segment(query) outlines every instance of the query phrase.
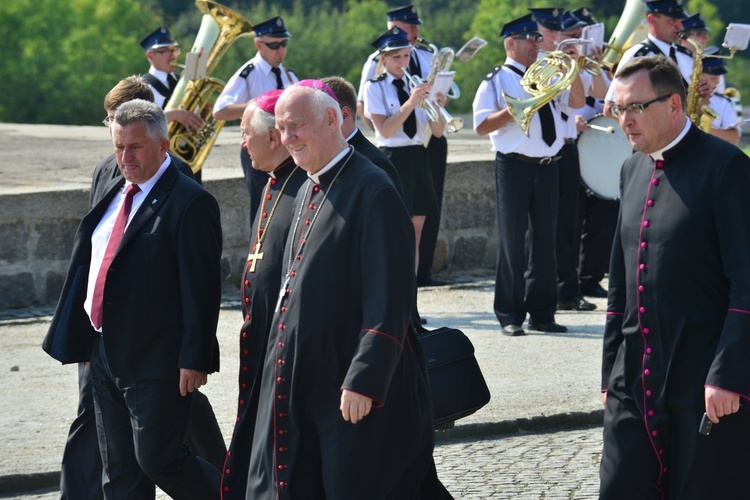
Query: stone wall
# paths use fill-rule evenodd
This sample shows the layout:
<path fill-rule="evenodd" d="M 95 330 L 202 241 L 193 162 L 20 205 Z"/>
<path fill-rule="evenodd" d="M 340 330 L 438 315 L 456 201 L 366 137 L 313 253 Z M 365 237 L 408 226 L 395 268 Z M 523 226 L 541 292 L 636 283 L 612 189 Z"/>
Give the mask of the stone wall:
<path fill-rule="evenodd" d="M 87 210 L 88 190 L 67 190 L 27 193 L 0 196 L 0 310 L 36 306 L 50 306 L 56 303 L 65 277 L 74 234 L 80 220 Z M 441 226 L 434 267 L 435 271 L 447 270 L 452 271 L 494 266 L 495 242 L 494 180 L 491 162 L 448 163 Z M 240 275 L 246 258 L 249 235 L 247 191 L 241 177 L 206 181 L 206 188 L 219 200 L 224 237 L 224 248 L 222 266 L 225 276 L 225 291 L 231 293 L 239 288 Z"/>

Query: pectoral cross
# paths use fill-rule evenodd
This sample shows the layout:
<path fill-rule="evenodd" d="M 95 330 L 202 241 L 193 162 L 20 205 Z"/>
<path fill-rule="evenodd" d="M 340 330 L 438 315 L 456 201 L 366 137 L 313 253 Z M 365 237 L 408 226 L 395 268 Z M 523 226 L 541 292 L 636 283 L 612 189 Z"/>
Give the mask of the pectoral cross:
<path fill-rule="evenodd" d="M 260 252 L 261 247 L 259 242 L 253 248 L 253 253 L 248 254 L 247 261 L 251 262 L 249 272 L 254 272 L 256 264 L 258 260 L 262 260 L 264 256 L 264 252 Z"/>

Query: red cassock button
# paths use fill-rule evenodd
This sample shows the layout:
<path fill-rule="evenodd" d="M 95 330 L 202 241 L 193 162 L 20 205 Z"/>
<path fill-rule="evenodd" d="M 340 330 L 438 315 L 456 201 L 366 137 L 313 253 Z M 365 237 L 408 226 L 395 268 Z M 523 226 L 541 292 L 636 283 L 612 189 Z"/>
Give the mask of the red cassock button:
<path fill-rule="evenodd" d="M 272 195 L 270 194 L 269 193 L 266 197 L 267 200 L 271 200 L 272 199 Z"/>
<path fill-rule="evenodd" d="M 645 291 L 645 287 L 643 285 L 639 285 L 638 289 L 639 291 L 640 292 L 641 292 Z"/>
<path fill-rule="evenodd" d="M 287 483 L 282 481 L 280 482 L 279 483 L 279 487 L 286 487 L 287 485 Z"/>
<path fill-rule="evenodd" d="M 227 474 L 231 474 L 231 470 L 230 469 L 226 469 L 225 472 Z"/>
<path fill-rule="evenodd" d="M 644 249 L 647 247 L 647 243 L 644 241 L 640 243 L 641 248 L 645 248 Z"/>
<path fill-rule="evenodd" d="M 645 369 L 644 372 L 644 374 L 648 376 L 649 374 L 650 376 L 650 371 L 649 369 Z"/>
<path fill-rule="evenodd" d="M 641 270 L 645 270 L 646 266 L 646 265 L 642 263 L 639 265 L 639 269 Z"/>
<path fill-rule="evenodd" d="M 646 313 L 646 308 L 644 307 L 640 307 L 639 310 L 639 312 L 643 314 L 644 313 Z"/>
<path fill-rule="evenodd" d="M 659 180 L 657 179 L 653 179 L 651 182 L 652 185 L 657 186 L 658 186 L 659 182 Z"/>
<path fill-rule="evenodd" d="M 644 334 L 648 334 L 650 333 L 650 329 L 648 328 L 643 328 L 643 330 L 642 330 Z"/>
<path fill-rule="evenodd" d="M 658 431 L 654 430 L 651 432 L 652 436 L 656 437 L 658 435 Z"/>
<path fill-rule="evenodd" d="M 644 228 L 645 227 L 649 227 L 649 225 L 650 225 L 648 220 L 644 220 L 642 224 Z"/>
<path fill-rule="evenodd" d="M 651 390 L 647 390 L 646 393 L 647 396 L 651 396 L 652 395 L 652 391 Z"/>
<path fill-rule="evenodd" d="M 650 207 L 653 207 L 654 205 L 654 200 L 651 199 L 647 201 L 647 205 Z"/>
<path fill-rule="evenodd" d="M 649 416 L 653 416 L 655 412 L 653 410 L 649 410 L 648 413 Z"/>

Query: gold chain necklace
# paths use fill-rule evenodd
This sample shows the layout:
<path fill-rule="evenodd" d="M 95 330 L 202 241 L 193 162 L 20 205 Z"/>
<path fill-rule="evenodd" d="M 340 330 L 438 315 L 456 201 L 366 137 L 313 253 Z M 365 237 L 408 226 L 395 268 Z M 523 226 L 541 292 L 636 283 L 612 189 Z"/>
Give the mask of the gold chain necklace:
<path fill-rule="evenodd" d="M 322 198 L 308 226 L 308 230 L 304 238 L 302 238 L 295 254 L 294 249 L 294 239 L 291 240 L 289 246 L 289 252 L 287 276 L 287 282 L 292 268 L 294 259 L 301 254 L 303 248 L 313 228 L 315 222 L 335 182 L 339 175 L 347 165 L 352 156 L 353 149 L 350 150 L 341 167 L 333 178 L 328 188 L 324 193 Z M 300 206 L 292 233 L 290 234 L 292 239 L 296 236 L 300 221 L 302 217 L 302 213 L 307 203 L 307 196 L 309 192 L 310 184 L 313 182 L 308 182 L 304 194 L 303 200 L 305 200 Z M 282 291 L 286 288 L 283 286 Z"/>
<path fill-rule="evenodd" d="M 296 171 L 299 167 L 295 165 L 294 169 L 290 173 L 285 180 L 269 213 L 265 225 L 261 228 L 261 223 L 263 218 L 262 214 L 265 207 L 269 190 L 272 182 L 270 177 L 267 183 L 263 195 L 263 204 L 261 210 L 256 239 L 256 243 L 253 247 L 253 252 L 248 255 L 247 260 L 250 264 L 248 272 L 254 273 L 257 261 L 263 259 L 264 254 L 261 250 L 261 246 L 264 239 L 273 216 L 279 202 L 288 183 Z"/>

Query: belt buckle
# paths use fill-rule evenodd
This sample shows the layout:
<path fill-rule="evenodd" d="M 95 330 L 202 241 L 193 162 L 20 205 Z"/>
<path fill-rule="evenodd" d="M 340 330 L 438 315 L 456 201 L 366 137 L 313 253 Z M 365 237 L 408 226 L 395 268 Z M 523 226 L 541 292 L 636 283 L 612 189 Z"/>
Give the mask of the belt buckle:
<path fill-rule="evenodd" d="M 548 165 L 552 163 L 552 157 L 541 157 L 539 161 L 539 165 Z"/>

